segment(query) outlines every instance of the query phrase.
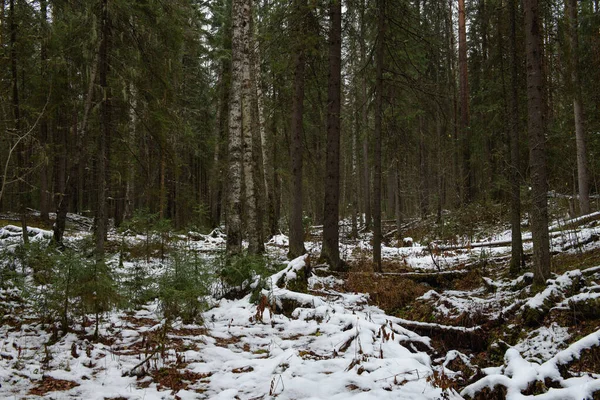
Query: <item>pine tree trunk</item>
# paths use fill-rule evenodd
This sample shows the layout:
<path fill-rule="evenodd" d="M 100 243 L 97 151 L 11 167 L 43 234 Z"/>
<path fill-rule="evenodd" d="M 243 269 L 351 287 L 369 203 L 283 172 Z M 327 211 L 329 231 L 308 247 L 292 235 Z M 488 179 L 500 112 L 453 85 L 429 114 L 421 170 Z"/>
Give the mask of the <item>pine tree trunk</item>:
<path fill-rule="evenodd" d="M 459 20 L 459 25 L 458 29 L 459 35 L 459 65 L 460 109 L 460 131 L 462 147 L 464 194 L 463 198 L 466 202 L 470 202 L 473 197 L 473 178 L 471 168 L 470 141 L 469 134 L 469 93 L 468 76 L 467 53 L 466 28 L 465 0 L 458 0 Z"/>
<path fill-rule="evenodd" d="M 100 130 L 98 138 L 97 173 L 96 183 L 97 187 L 96 221 L 95 244 L 95 255 L 97 264 L 104 262 L 104 253 L 105 237 L 107 230 L 107 213 L 106 196 L 107 188 L 106 175 L 107 165 L 106 167 L 107 139 L 110 136 L 111 120 L 110 90 L 107 79 L 109 70 L 108 51 L 110 36 L 110 25 L 108 9 L 108 0 L 102 0 L 101 35 L 99 71 L 99 81 L 102 92 L 102 100 L 100 106 Z"/>
<path fill-rule="evenodd" d="M 270 140 L 265 117 L 264 98 L 261 81 L 261 54 L 260 47 L 256 42 L 254 34 L 252 37 L 252 47 L 255 51 L 251 54 L 253 62 L 252 64 L 253 70 L 253 93 L 255 97 L 257 116 L 258 127 L 260 134 L 258 137 L 260 144 L 259 148 L 256 153 L 260 155 L 261 162 L 258 164 L 262 169 L 258 168 L 261 177 L 260 181 L 261 199 L 260 205 L 261 220 L 265 219 L 263 210 L 267 210 L 267 220 L 268 236 L 270 237 L 276 234 L 270 227 L 277 223 L 274 220 L 273 175 L 273 165 L 270 152 Z M 261 230 L 265 224 L 261 222 Z M 253 27 L 253 32 L 257 30 Z"/>
<path fill-rule="evenodd" d="M 48 195 L 49 190 L 48 179 L 48 164 L 46 161 L 48 148 L 47 144 L 48 140 L 48 119 L 45 113 L 40 120 L 40 142 L 43 148 L 42 153 L 43 160 L 40 175 L 40 216 L 43 221 L 49 221 L 49 211 L 50 207 Z M 47 24 L 47 0 L 40 0 L 40 11 L 41 25 L 40 27 L 42 36 L 40 46 L 40 57 L 43 100 L 45 102 L 49 92 L 46 81 L 48 77 L 47 70 L 48 57 L 47 50 L 47 37 L 48 33 Z"/>
<path fill-rule="evenodd" d="M 243 42 L 244 4 L 246 0 L 232 0 L 232 42 L 231 89 L 229 103 L 229 126 L 228 149 L 227 228 L 227 235 L 226 250 L 228 255 L 236 255 L 242 253 L 242 240 L 241 221 L 242 199 L 242 106 L 241 102 L 242 92 L 243 53 L 244 49 Z"/>
<path fill-rule="evenodd" d="M 374 160 L 373 201 L 373 256 L 374 268 L 376 272 L 382 272 L 381 253 L 382 231 L 381 223 L 382 217 L 381 212 L 382 168 L 381 151 L 382 128 L 383 104 L 383 73 L 384 51 L 385 29 L 385 0 L 378 0 L 377 4 L 378 8 L 378 27 L 376 57 L 375 117 L 374 136 Z"/>
<path fill-rule="evenodd" d="M 340 186 L 340 142 L 341 80 L 341 0 L 330 0 L 329 7 L 331 25 L 329 39 L 329 68 L 327 114 L 327 137 L 325 191 L 324 210 L 323 245 L 322 249 L 321 258 L 330 265 L 332 269 L 340 269 L 341 265 L 339 250 L 339 208 Z"/>
<path fill-rule="evenodd" d="M 25 143 L 26 138 L 20 138 L 23 134 L 21 124 L 21 114 L 19 95 L 17 64 L 17 49 L 16 45 L 17 39 L 17 30 L 16 15 L 14 0 L 10 0 L 9 7 L 10 29 L 10 57 L 11 65 L 12 105 L 14 120 L 14 129 L 19 141 L 16 148 L 18 189 L 18 207 L 22 229 L 22 236 L 25 246 L 29 243 L 28 231 L 26 219 L 26 212 L 27 202 L 26 187 L 24 178 L 25 172 Z"/>
<path fill-rule="evenodd" d="M 581 215 L 590 213 L 589 186 L 589 178 L 587 166 L 587 149 L 583 117 L 583 110 L 579 69 L 578 17 L 577 0 L 566 0 L 565 6 L 568 14 L 569 28 L 571 72 L 571 78 L 573 99 L 574 119 L 576 138 L 577 160 L 577 170 L 579 194 L 579 202 Z"/>
<path fill-rule="evenodd" d="M 231 66 L 229 61 L 223 60 L 221 66 L 221 71 L 219 79 L 219 101 L 217 109 L 215 132 L 215 144 L 213 160 L 213 166 L 210 179 L 211 201 L 211 223 L 213 228 L 218 227 L 221 222 L 223 189 L 224 185 L 221 175 L 225 153 L 222 146 L 225 142 L 227 127 L 229 92 L 229 77 L 231 73 Z"/>
<path fill-rule="evenodd" d="M 60 245 L 64 244 L 62 242 L 66 224 L 67 204 L 67 150 L 67 135 L 65 127 L 66 123 L 63 121 L 64 115 L 59 120 L 61 126 L 54 130 L 58 136 L 56 142 L 58 150 L 55 158 L 57 166 L 56 179 L 56 190 L 55 194 L 56 214 L 56 220 L 53 229 L 53 238 L 56 244 Z"/>
<path fill-rule="evenodd" d="M 550 276 L 550 260 L 548 222 L 547 195 L 548 190 L 545 143 L 545 108 L 543 96 L 544 90 L 544 82 L 542 72 L 542 26 L 539 16 L 538 0 L 524 0 L 525 16 L 525 27 L 527 67 L 528 126 L 532 191 L 531 228 L 532 226 L 534 283 L 542 286 Z"/>
<path fill-rule="evenodd" d="M 363 71 L 361 78 L 361 124 L 363 136 L 362 152 L 363 160 L 364 209 L 365 215 L 365 223 L 364 230 L 370 230 L 372 218 L 371 207 L 371 194 L 370 175 L 369 164 L 368 133 L 367 80 L 366 73 Z M 366 33 L 366 26 L 365 15 L 366 7 L 365 0 L 362 0 L 360 11 L 360 59 L 364 69 L 368 62 L 366 52 L 366 45 L 365 41 Z"/>
<path fill-rule="evenodd" d="M 303 33 L 305 24 L 297 21 L 304 21 L 303 13 L 305 12 L 306 4 L 306 0 L 295 0 L 295 5 L 296 19 L 299 27 L 296 33 L 296 38 L 299 42 L 295 55 L 294 85 L 292 103 L 292 111 L 290 151 L 292 176 L 292 187 L 291 189 L 292 197 L 289 239 L 289 247 L 288 258 L 293 259 L 307 252 L 304 245 L 304 230 L 302 218 L 303 204 L 303 119 L 304 106 L 305 57 Z"/>
<path fill-rule="evenodd" d="M 510 133 L 509 137 L 510 149 L 510 162 L 509 173 L 511 197 L 511 229 L 512 241 L 510 271 L 512 275 L 517 275 L 524 260 L 523 255 L 521 228 L 520 172 L 519 117 L 518 92 L 518 65 L 516 41 L 516 0 L 509 0 L 510 38 L 509 37 L 510 49 L 510 71 L 511 75 L 510 106 L 509 112 L 510 116 Z"/>

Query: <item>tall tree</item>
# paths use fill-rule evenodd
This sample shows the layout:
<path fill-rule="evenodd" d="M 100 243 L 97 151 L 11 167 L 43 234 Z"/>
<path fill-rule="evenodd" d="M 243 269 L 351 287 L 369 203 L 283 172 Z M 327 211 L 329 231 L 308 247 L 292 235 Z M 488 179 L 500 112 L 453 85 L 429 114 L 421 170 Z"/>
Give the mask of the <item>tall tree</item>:
<path fill-rule="evenodd" d="M 321 258 L 334 269 L 339 269 L 341 265 L 339 250 L 339 210 L 340 188 L 340 161 L 341 107 L 341 51 L 342 31 L 341 27 L 342 13 L 341 0 L 330 0 L 329 5 L 330 26 L 329 37 L 329 67 L 327 109 L 327 132 L 326 165 L 323 235 L 323 243 Z"/>
<path fill-rule="evenodd" d="M 578 14 L 577 4 L 577 0 L 565 0 L 568 17 L 570 52 L 571 88 L 572 92 L 575 130 L 576 136 L 577 168 L 579 200 L 580 210 L 581 214 L 588 214 L 590 211 L 589 188 L 589 178 L 587 162 L 587 148 L 584 127 L 584 122 L 581 87 L 579 60 Z"/>
<path fill-rule="evenodd" d="M 294 33 L 297 41 L 297 47 L 295 54 L 294 80 L 292 101 L 291 144 L 290 150 L 292 177 L 292 196 L 288 258 L 294 258 L 300 256 L 306 252 L 304 245 L 304 230 L 302 218 L 303 203 L 303 127 L 305 76 L 305 40 L 302 39 L 302 35 L 305 29 L 306 0 L 294 0 L 294 7 L 296 18 L 297 28 Z"/>
<path fill-rule="evenodd" d="M 531 223 L 533 243 L 533 260 L 534 284 L 543 285 L 550 276 L 550 263 L 547 196 L 548 190 L 546 159 L 546 140 L 545 136 L 546 122 L 544 99 L 543 95 L 545 90 L 542 66 L 542 26 L 538 0 L 524 0 L 527 72 L 528 126 L 532 194 L 531 209 Z"/>
<path fill-rule="evenodd" d="M 509 0 L 509 40 L 510 48 L 509 52 L 510 78 L 509 110 L 510 120 L 509 134 L 510 155 L 509 180 L 510 178 L 511 214 L 511 229 L 512 241 L 510 270 L 513 275 L 517 274 L 523 261 L 523 252 L 521 230 L 521 211 L 520 188 L 520 173 L 519 168 L 520 164 L 519 125 L 518 82 L 518 66 L 516 32 L 516 0 Z"/>
<path fill-rule="evenodd" d="M 10 28 L 10 53 L 12 96 L 12 106 L 14 121 L 14 129 L 16 140 L 16 150 L 17 166 L 16 175 L 18 182 L 18 195 L 19 211 L 22 229 L 23 242 L 28 245 L 28 231 L 26 218 L 27 204 L 27 200 L 25 176 L 25 156 L 25 143 L 27 139 L 22 131 L 21 106 L 19 95 L 17 40 L 17 33 L 18 27 L 14 0 L 10 0 L 9 6 Z"/>
<path fill-rule="evenodd" d="M 248 253 L 253 254 L 261 254 L 264 250 L 264 244 L 262 238 L 262 226 L 259 214 L 261 211 L 258 206 L 258 189 L 257 169 L 255 163 L 255 141 L 259 139 L 258 125 L 253 110 L 253 91 L 256 97 L 251 75 L 251 48 L 252 22 L 252 0 L 244 0 L 242 7 L 243 20 L 242 25 L 242 105 L 243 165 L 243 172 L 246 212 L 246 228 L 248 235 Z"/>
<path fill-rule="evenodd" d="M 375 103 L 374 148 L 373 212 L 374 221 L 373 232 L 373 259 L 376 272 L 382 272 L 381 253 L 382 230 L 381 223 L 381 205 L 382 175 L 381 171 L 382 167 L 381 141 L 382 137 L 383 97 L 383 71 L 385 39 L 385 0 L 378 0 L 378 28 L 376 54 L 376 72 Z"/>
<path fill-rule="evenodd" d="M 458 30 L 459 34 L 459 82 L 460 104 L 460 140 L 462 144 L 463 174 L 463 179 L 464 194 L 463 199 L 467 202 L 471 201 L 473 196 L 473 175 L 471 169 L 471 162 L 469 130 L 469 89 L 468 76 L 467 53 L 466 24 L 466 19 L 465 0 L 458 0 L 459 22 Z"/>
<path fill-rule="evenodd" d="M 232 5 L 232 52 L 231 75 L 231 85 L 229 101 L 228 173 L 227 204 L 227 254 L 232 255 L 240 254 L 242 250 L 242 231 L 241 222 L 242 200 L 242 139 L 242 108 L 241 99 L 242 95 L 243 63 L 244 41 L 243 43 L 244 4 L 246 0 L 233 0 Z"/>
<path fill-rule="evenodd" d="M 101 5 L 101 39 L 99 57 L 99 82 L 102 93 L 102 99 L 100 105 L 100 130 L 98 135 L 97 168 L 96 175 L 97 195 L 96 214 L 95 249 L 96 263 L 100 264 L 104 263 L 105 242 L 105 237 L 107 230 L 107 177 L 106 173 L 107 169 L 107 140 L 110 135 L 111 125 L 111 105 L 110 100 L 111 92 L 108 84 L 109 62 L 110 21 L 108 0 L 102 0 Z"/>

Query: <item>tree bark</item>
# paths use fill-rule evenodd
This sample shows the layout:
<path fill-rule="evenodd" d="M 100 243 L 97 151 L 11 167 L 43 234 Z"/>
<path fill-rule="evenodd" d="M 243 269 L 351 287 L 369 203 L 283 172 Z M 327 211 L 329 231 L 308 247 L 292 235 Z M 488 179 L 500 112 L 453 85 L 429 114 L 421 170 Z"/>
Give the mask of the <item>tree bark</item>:
<path fill-rule="evenodd" d="M 510 165 L 509 169 L 511 208 L 511 233 L 512 239 L 510 271 L 512 275 L 517 275 L 524 262 L 521 229 L 521 211 L 520 188 L 520 173 L 519 116 L 518 93 L 518 66 L 516 36 L 516 0 L 509 0 L 509 4 L 510 36 L 509 40 L 510 46 L 510 72 L 511 76 L 510 105 L 510 134 L 509 138 L 510 150 Z"/>
<path fill-rule="evenodd" d="M 366 52 L 366 30 L 365 11 L 366 7 L 365 0 L 362 0 L 360 10 L 360 58 L 363 70 L 361 77 L 361 125 L 363 137 L 362 149 L 363 161 L 363 172 L 365 225 L 363 230 L 368 231 L 371 226 L 372 217 L 371 208 L 371 194 L 370 175 L 369 164 L 368 133 L 367 81 L 367 77 L 364 70 L 368 62 Z"/>
<path fill-rule="evenodd" d="M 253 87 L 251 75 L 251 61 L 250 57 L 251 45 L 250 35 L 252 34 L 250 26 L 251 24 L 252 0 L 245 0 L 242 5 L 242 96 L 241 100 L 242 110 L 243 159 L 243 172 L 245 199 L 246 221 L 246 227 L 248 238 L 248 252 L 251 254 L 261 254 L 264 250 L 264 244 L 261 237 L 261 229 L 259 221 L 258 199 L 256 173 L 254 166 L 253 142 L 255 137 L 260 133 L 255 131 L 257 125 L 253 122 L 252 91 Z"/>
<path fill-rule="evenodd" d="M 40 120 L 40 141 L 43 149 L 42 154 L 43 161 L 40 173 L 40 216 L 43 221 L 49 221 L 49 214 L 50 204 L 48 194 L 48 168 L 47 155 L 48 148 L 47 144 L 48 140 L 48 119 L 44 113 Z M 49 93 L 47 82 L 48 75 L 47 70 L 48 57 L 47 50 L 47 37 L 49 33 L 47 27 L 47 0 L 40 0 L 40 16 L 41 20 L 40 27 L 42 36 L 40 46 L 40 55 L 42 87 L 42 92 L 43 98 L 40 100 L 45 101 Z"/>
<path fill-rule="evenodd" d="M 233 0 L 232 7 L 232 60 L 231 89 L 229 103 L 228 169 L 227 216 L 227 235 L 226 250 L 228 255 L 239 255 L 242 251 L 241 211 L 242 207 L 241 197 L 242 187 L 242 108 L 241 99 L 242 95 L 243 47 L 244 0 Z"/>
<path fill-rule="evenodd" d="M 471 163 L 469 129 L 469 91 L 468 76 L 467 53 L 466 28 L 465 0 L 458 0 L 459 20 L 459 25 L 458 29 L 459 35 L 459 75 L 460 109 L 460 131 L 463 155 L 463 178 L 464 194 L 463 198 L 467 203 L 471 201 L 473 197 L 473 178 L 471 168 Z"/>
<path fill-rule="evenodd" d="M 341 0 L 330 0 L 329 6 L 330 20 L 331 21 L 329 39 L 329 69 L 327 115 L 327 139 L 324 214 L 323 245 L 321 255 L 321 259 L 326 262 L 335 270 L 341 267 L 339 251 L 339 225 L 340 167 L 340 142 L 341 80 Z"/>
<path fill-rule="evenodd" d="M 306 0 L 295 0 L 296 24 L 297 22 L 299 27 L 295 33 L 298 44 L 296 51 L 294 77 L 294 85 L 292 103 L 291 140 L 291 146 L 290 150 L 292 177 L 292 196 L 288 258 L 293 259 L 305 253 L 304 238 L 305 234 L 302 219 L 303 201 L 303 127 L 305 67 L 305 52 L 304 45 L 305 41 L 302 35 L 305 30 L 304 18 L 303 14 L 306 7 Z"/>
<path fill-rule="evenodd" d="M 374 268 L 376 272 L 382 272 L 381 255 L 381 240 L 382 242 L 381 212 L 382 168 L 381 151 L 383 104 L 383 73 L 384 51 L 385 29 L 385 0 L 378 0 L 377 4 L 378 8 L 378 27 L 376 57 L 376 74 L 375 103 L 374 148 L 373 213 L 373 256 Z"/>
<path fill-rule="evenodd" d="M 97 175 L 96 181 L 97 189 L 96 221 L 95 242 L 95 257 L 98 264 L 104 262 L 104 253 L 105 237 L 107 230 L 107 210 L 106 199 L 107 185 L 106 178 L 107 162 L 106 158 L 107 148 L 107 139 L 110 135 L 111 123 L 111 115 L 110 90 L 107 79 L 109 70 L 108 51 L 110 36 L 110 25 L 108 9 L 108 0 L 102 0 L 101 35 L 99 73 L 99 81 L 102 92 L 102 100 L 100 106 L 100 130 L 98 138 Z"/>
<path fill-rule="evenodd" d="M 123 218 L 127 219 L 132 218 L 135 207 L 135 168 L 133 159 L 131 156 L 127 162 L 127 172 Z M 137 114 L 137 91 L 133 84 L 131 84 L 129 90 L 130 99 L 129 108 L 129 134 L 127 139 L 129 148 L 133 150 L 136 146 Z"/>
<path fill-rule="evenodd" d="M 525 14 L 525 26 L 527 69 L 528 126 L 532 196 L 531 222 L 534 254 L 533 255 L 534 282 L 539 285 L 545 285 L 546 280 L 550 277 L 550 261 L 548 223 L 547 194 L 548 189 L 546 159 L 545 138 L 546 121 L 544 100 L 543 96 L 544 90 L 544 81 L 542 73 L 542 25 L 540 20 L 538 0 L 524 0 Z"/>
<path fill-rule="evenodd" d="M 579 197 L 580 210 L 581 214 L 588 214 L 590 211 L 589 188 L 589 177 L 587 163 L 587 152 L 586 137 L 584 129 L 584 122 L 579 65 L 578 15 L 577 4 L 577 0 L 565 0 L 565 5 L 568 14 L 570 50 L 570 62 L 573 104 L 576 139 L 577 164 Z"/>
<path fill-rule="evenodd" d="M 25 173 L 25 142 L 26 138 L 21 139 L 22 131 L 20 102 L 19 97 L 17 62 L 17 29 L 15 5 L 14 0 L 10 0 L 9 5 L 10 31 L 10 51 L 12 95 L 12 105 L 14 121 L 14 129 L 18 142 L 16 147 L 18 190 L 18 207 L 22 229 L 22 236 L 25 246 L 29 243 L 28 231 L 26 219 L 27 201 L 26 189 L 24 177 Z"/>

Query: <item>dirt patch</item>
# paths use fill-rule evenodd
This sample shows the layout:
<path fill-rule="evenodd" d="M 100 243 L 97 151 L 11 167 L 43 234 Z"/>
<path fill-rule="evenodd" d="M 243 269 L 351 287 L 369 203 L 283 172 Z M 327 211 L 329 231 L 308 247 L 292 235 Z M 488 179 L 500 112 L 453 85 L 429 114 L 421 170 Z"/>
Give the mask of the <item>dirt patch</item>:
<path fill-rule="evenodd" d="M 152 375 L 157 385 L 158 390 L 165 388 L 171 389 L 173 394 L 177 393 L 179 390 L 188 389 L 189 386 L 203 379 L 210 377 L 213 373 L 195 373 L 188 370 L 180 371 L 174 367 L 162 368 L 153 372 Z"/>
<path fill-rule="evenodd" d="M 371 302 L 384 310 L 384 311 L 389 312 L 403 308 L 428 291 L 428 287 L 409 279 L 393 276 L 379 275 L 367 272 L 349 272 L 345 286 L 346 291 L 350 292 L 369 293 Z"/>
<path fill-rule="evenodd" d="M 49 376 L 44 376 L 39 384 L 34 388 L 29 391 L 29 394 L 35 395 L 42 396 L 49 392 L 56 391 L 67 391 L 79 385 L 78 383 L 72 381 L 56 379 Z"/>

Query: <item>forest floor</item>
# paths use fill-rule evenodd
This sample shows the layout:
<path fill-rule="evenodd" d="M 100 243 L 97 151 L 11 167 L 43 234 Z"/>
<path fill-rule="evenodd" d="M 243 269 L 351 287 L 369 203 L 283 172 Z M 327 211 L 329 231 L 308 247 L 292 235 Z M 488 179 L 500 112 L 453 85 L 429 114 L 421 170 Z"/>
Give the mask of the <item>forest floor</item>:
<path fill-rule="evenodd" d="M 94 317 L 82 317 L 68 334 L 57 337 L 54 325 L 43 324 L 32 299 L 18 283 L 3 279 L 0 291 L 0 398 L 7 399 L 316 399 L 575 399 L 600 399 L 600 214 L 552 224 L 553 277 L 545 288 L 533 288 L 531 272 L 524 271 L 516 277 L 509 275 L 510 232 L 500 225 L 475 226 L 466 239 L 433 231 L 431 221 L 408 221 L 401 245 L 390 239 L 383 248 L 384 274 L 372 274 L 370 234 L 342 241 L 342 254 L 351 268 L 346 272 L 333 272 L 316 263 L 319 251 L 319 232 L 315 229 L 306 244 L 308 255 L 286 262 L 287 239 L 283 234 L 272 238 L 266 246 L 268 257 L 282 267 L 264 280 L 258 295 L 232 299 L 206 296 L 210 306 L 203 314 L 202 323 L 190 324 L 165 319 L 156 299 L 139 307 L 105 313 L 100 324 L 100 340 L 93 340 Z M 134 252 L 149 241 L 144 235 L 112 231 L 108 239 L 114 255 L 108 261 L 121 274 L 140 266 L 157 273 L 163 266 L 158 246 L 151 257 Z M 209 234 L 190 233 L 174 237 L 205 259 L 217 258 L 224 248 L 224 236 L 217 231 Z M 17 251 L 20 228 L 9 224 L 0 230 L 0 246 L 6 251 Z M 69 241 L 90 235 L 84 218 L 72 216 Z M 33 241 L 50 241 L 51 232 L 35 227 L 29 231 Z M 524 233 L 526 254 L 532 252 L 528 234 Z M 123 244 L 127 245 L 129 257 L 123 258 Z M 447 240 L 429 240 L 446 235 Z"/>

